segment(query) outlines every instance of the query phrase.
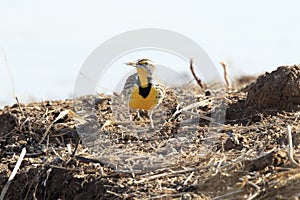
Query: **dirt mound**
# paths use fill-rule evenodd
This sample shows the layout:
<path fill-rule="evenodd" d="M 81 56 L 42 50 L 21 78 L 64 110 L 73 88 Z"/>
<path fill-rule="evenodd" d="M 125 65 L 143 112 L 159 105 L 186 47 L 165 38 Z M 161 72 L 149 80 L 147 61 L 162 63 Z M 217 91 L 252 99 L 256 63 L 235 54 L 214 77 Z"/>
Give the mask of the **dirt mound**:
<path fill-rule="evenodd" d="M 278 69 L 270 73 L 266 73 L 258 77 L 257 81 L 250 86 L 248 91 L 247 102 L 248 106 L 253 106 L 257 108 L 263 108 L 286 109 L 290 110 L 293 109 L 299 110 L 300 100 L 300 65 L 295 65 L 293 66 L 284 66 L 278 67 Z"/>

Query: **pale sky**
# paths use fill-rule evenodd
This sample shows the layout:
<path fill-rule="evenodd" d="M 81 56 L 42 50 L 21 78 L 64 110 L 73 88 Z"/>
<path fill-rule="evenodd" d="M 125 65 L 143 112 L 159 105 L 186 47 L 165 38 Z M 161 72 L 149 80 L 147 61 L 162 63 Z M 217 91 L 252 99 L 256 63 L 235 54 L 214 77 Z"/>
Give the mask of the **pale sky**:
<path fill-rule="evenodd" d="M 228 63 L 230 72 L 232 76 L 247 74 L 260 74 L 266 71 L 271 71 L 281 65 L 294 64 L 300 63 L 300 18 L 299 13 L 300 3 L 296 1 L 261 1 L 257 0 L 247 1 L 230 0 L 224 1 L 216 1 L 192 0 L 188 1 L 170 0 L 160 0 L 144 1 L 138 0 L 116 1 L 78 1 L 70 0 L 60 1 L 56 0 L 48 1 L 29 0 L 25 1 L 9 0 L 0 0 L 0 47 L 6 56 L 8 63 L 4 62 L 4 54 L 0 51 L 0 106 L 14 103 L 14 94 L 23 102 L 51 99 L 59 99 L 72 98 L 76 77 L 83 63 L 94 49 L 113 36 L 128 31 L 141 28 L 160 28 L 172 30 L 183 34 L 197 42 L 207 53 L 218 67 L 218 61 L 223 60 Z M 7 63 L 11 72 L 12 78 L 9 74 Z M 13 84 L 10 83 L 13 77 Z"/>

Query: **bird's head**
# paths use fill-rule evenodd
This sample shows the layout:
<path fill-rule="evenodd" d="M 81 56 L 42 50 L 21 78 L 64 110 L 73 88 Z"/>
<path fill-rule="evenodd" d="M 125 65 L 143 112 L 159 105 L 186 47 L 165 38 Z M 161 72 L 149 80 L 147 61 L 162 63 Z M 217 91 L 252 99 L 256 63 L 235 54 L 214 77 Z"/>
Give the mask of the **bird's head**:
<path fill-rule="evenodd" d="M 145 59 L 140 59 L 136 61 L 132 62 L 129 62 L 125 63 L 125 64 L 133 66 L 137 68 L 138 69 L 143 69 L 147 71 L 147 76 L 151 76 L 155 74 L 156 69 L 152 61 L 149 59 L 143 58 Z"/>
<path fill-rule="evenodd" d="M 152 79 L 155 75 L 156 69 L 152 61 L 144 58 L 145 59 L 140 59 L 136 61 L 132 62 L 125 63 L 125 64 L 130 65 L 136 67 L 141 84 L 144 85 L 148 84 Z"/>

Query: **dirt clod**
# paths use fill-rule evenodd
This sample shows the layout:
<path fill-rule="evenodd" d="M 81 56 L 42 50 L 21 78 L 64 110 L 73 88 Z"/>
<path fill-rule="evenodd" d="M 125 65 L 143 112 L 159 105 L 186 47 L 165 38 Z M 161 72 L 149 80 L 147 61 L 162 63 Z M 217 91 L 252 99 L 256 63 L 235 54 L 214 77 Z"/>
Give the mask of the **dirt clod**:
<path fill-rule="evenodd" d="M 300 65 L 295 65 L 291 66 L 284 66 L 278 67 L 278 69 L 270 73 L 266 73 L 263 75 L 259 76 L 255 83 L 252 84 L 249 88 L 247 99 L 248 106 L 253 106 L 257 108 L 264 108 L 287 109 L 299 109 L 300 101 Z"/>

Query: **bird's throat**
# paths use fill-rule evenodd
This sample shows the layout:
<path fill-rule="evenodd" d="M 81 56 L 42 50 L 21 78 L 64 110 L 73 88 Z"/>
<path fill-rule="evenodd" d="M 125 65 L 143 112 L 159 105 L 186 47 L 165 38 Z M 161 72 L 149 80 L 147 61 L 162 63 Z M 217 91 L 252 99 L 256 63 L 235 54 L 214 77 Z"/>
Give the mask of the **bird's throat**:
<path fill-rule="evenodd" d="M 137 68 L 137 71 L 141 85 L 141 87 L 147 87 L 149 82 L 148 81 L 148 74 L 146 69 L 141 68 Z"/>

